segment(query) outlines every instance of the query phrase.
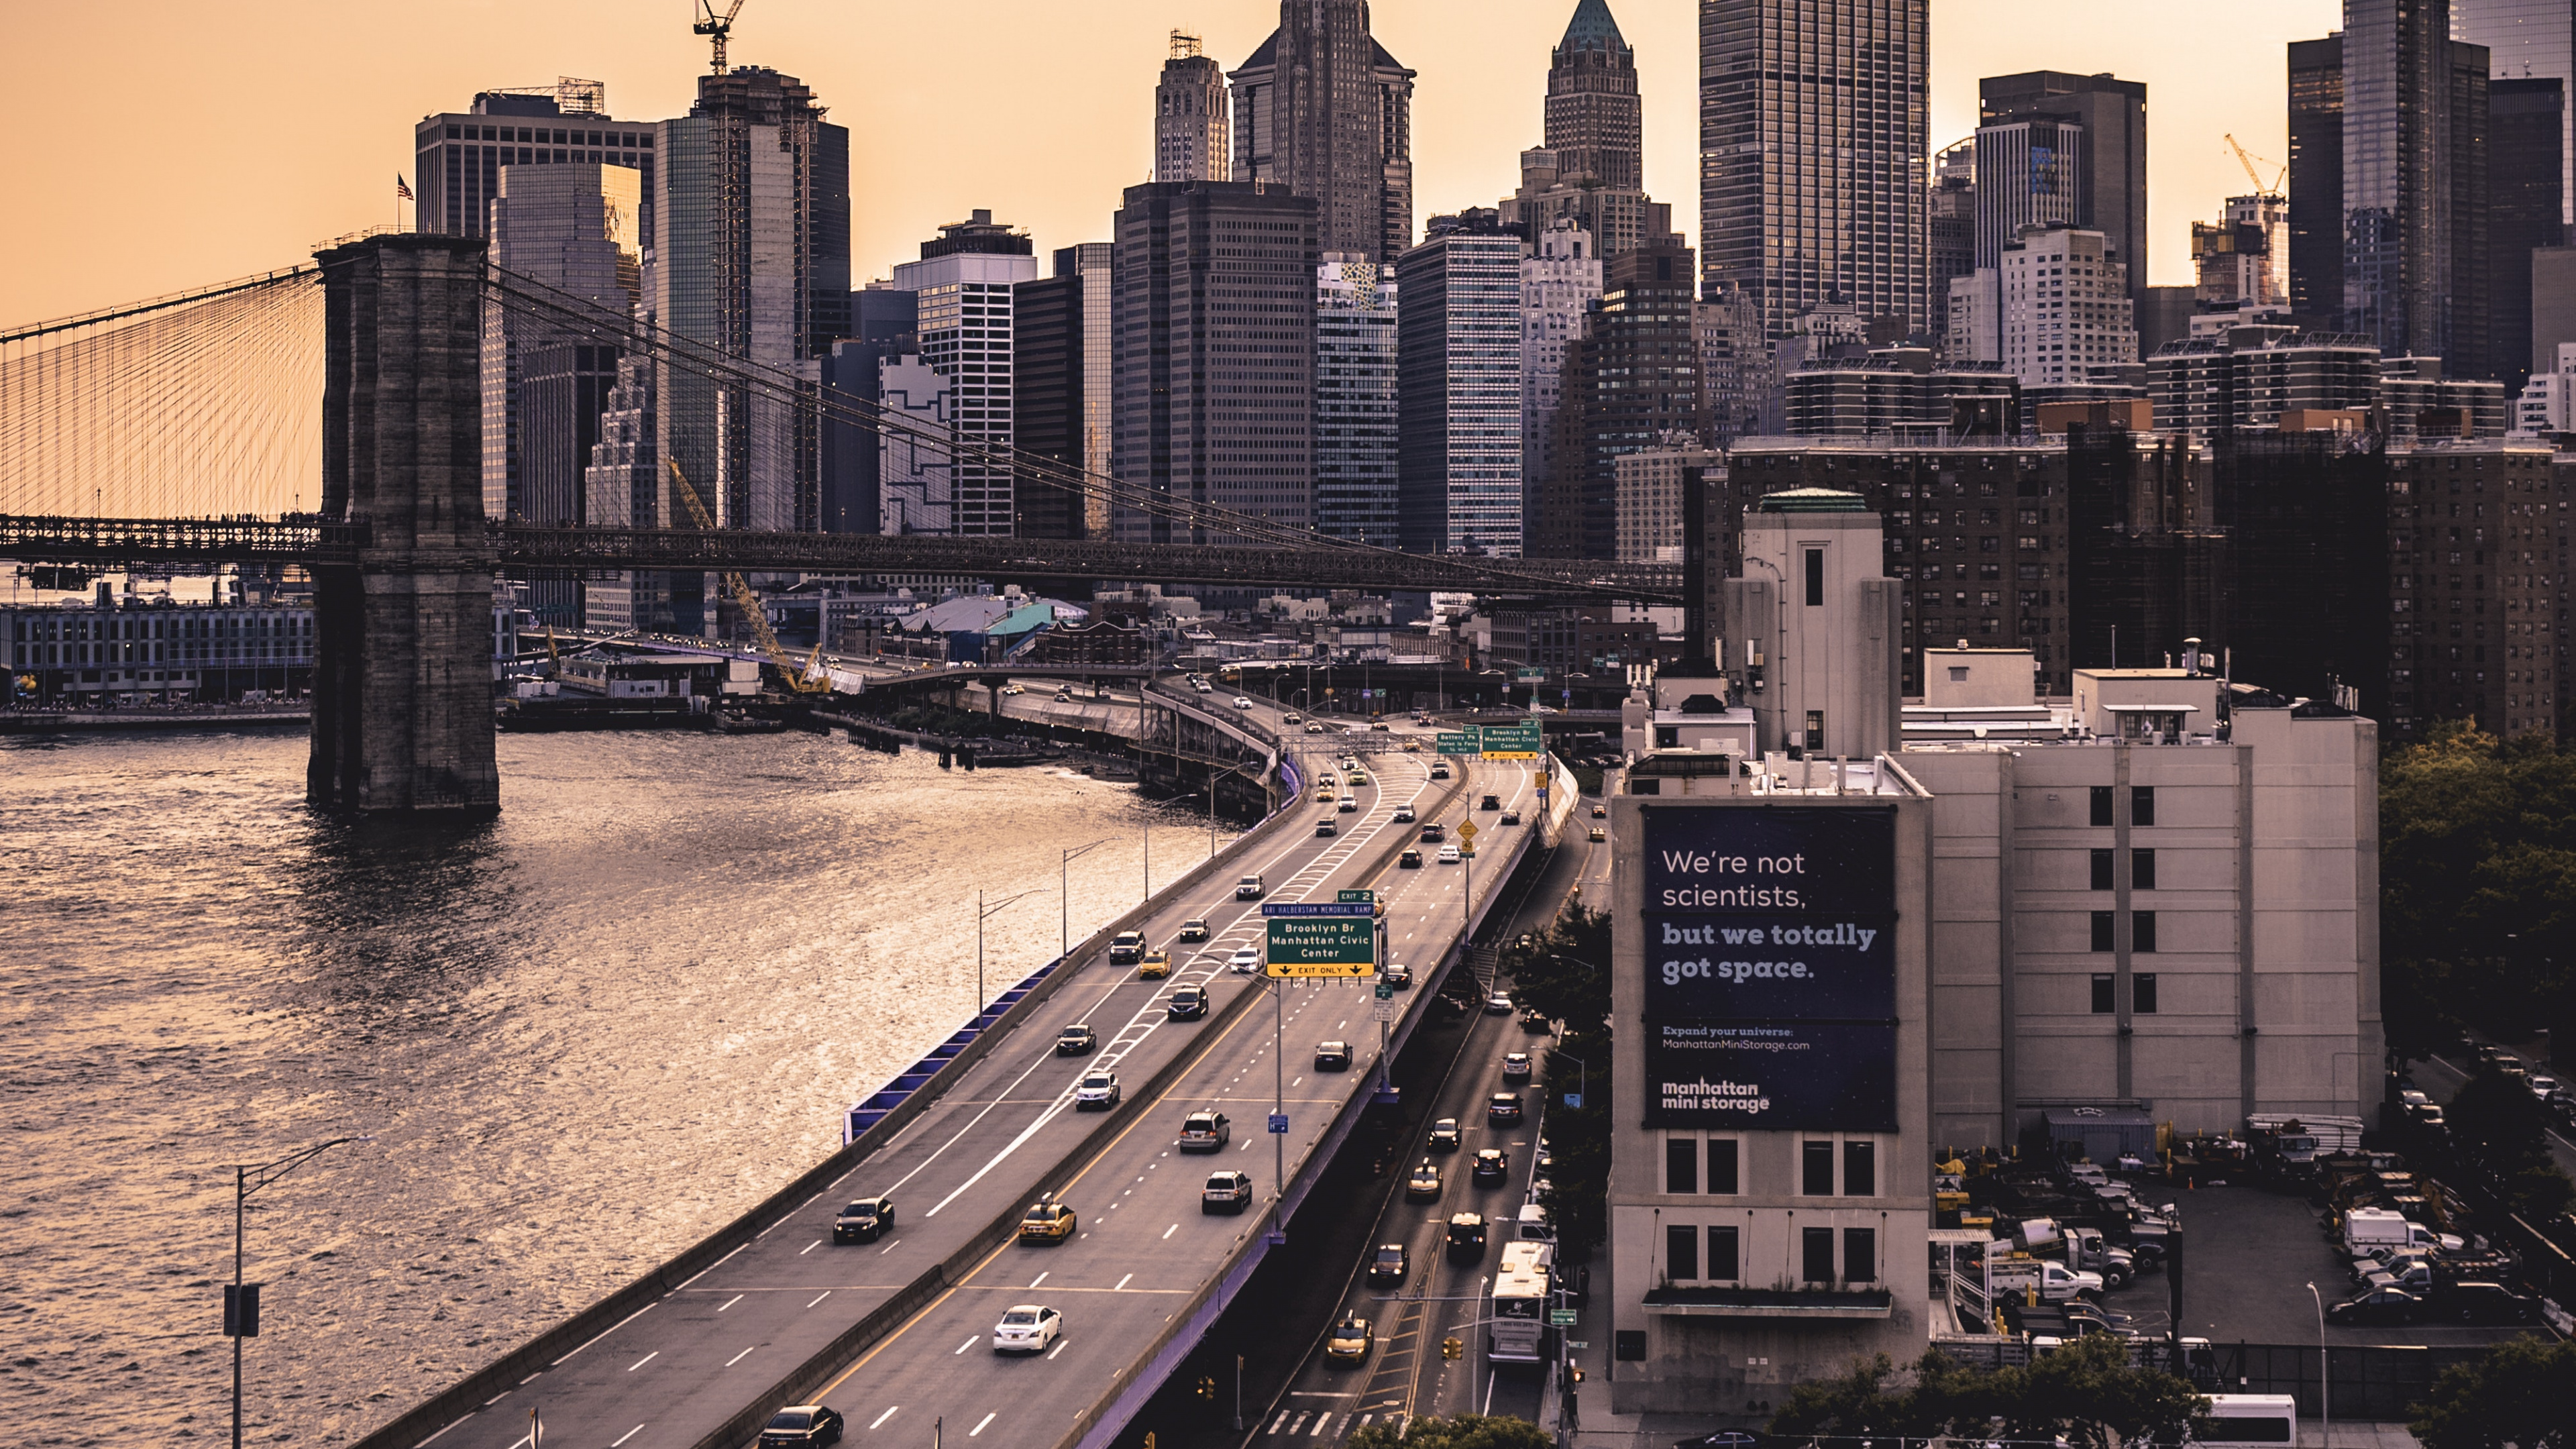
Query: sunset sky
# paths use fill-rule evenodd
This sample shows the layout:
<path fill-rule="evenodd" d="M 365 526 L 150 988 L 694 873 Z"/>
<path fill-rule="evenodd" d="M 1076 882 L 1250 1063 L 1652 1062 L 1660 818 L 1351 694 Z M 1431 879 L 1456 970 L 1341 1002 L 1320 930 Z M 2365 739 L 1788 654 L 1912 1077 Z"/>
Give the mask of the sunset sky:
<path fill-rule="evenodd" d="M 63 315 L 296 263 L 320 240 L 394 217 L 394 175 L 410 175 L 412 125 L 425 113 L 468 109 L 474 90 L 574 75 L 603 80 L 616 118 L 650 120 L 684 113 L 708 57 L 686 0 L 276 0 L 256 7 L 190 0 L 17 7 L 0 170 L 0 326 Z M 855 276 L 880 277 L 938 225 L 980 206 L 1032 232 L 1040 249 L 1106 238 L 1121 187 L 1149 179 L 1152 87 L 1174 26 L 1201 33 L 1208 52 L 1232 67 L 1276 24 L 1276 0 L 952 0 L 937 5 L 839 0 L 745 0 L 730 58 L 801 76 L 851 131 Z M 1933 0 L 1931 143 L 1936 149 L 1973 131 L 1977 77 L 2037 68 L 2114 73 L 2150 86 L 2151 280 L 2188 282 L 2187 229 L 2248 183 L 2221 139 L 2230 130 L 2257 155 L 2285 159 L 2284 43 L 2336 28 L 2336 0 L 2166 0 L 2154 5 L 2040 6 L 2004 0 Z M 1416 71 L 1416 216 L 1492 203 L 1516 184 L 1518 151 L 1539 141 L 1547 54 L 1574 0 L 1377 0 L 1373 30 L 1391 52 Z M 1696 5 L 1687 0 L 1611 0 L 1639 60 L 1645 105 L 1647 187 L 1695 234 Z"/>

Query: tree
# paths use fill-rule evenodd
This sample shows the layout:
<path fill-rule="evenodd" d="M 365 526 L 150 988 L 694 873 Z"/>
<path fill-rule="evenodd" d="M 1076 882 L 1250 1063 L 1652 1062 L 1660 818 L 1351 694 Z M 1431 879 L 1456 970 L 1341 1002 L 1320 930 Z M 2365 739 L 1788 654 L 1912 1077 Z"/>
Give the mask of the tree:
<path fill-rule="evenodd" d="M 1913 1438 L 1949 1435 L 1978 1440 L 2063 1440 L 2079 1449 L 2102 1449 L 2149 1441 L 2178 1445 L 2205 1402 L 2188 1382 L 2170 1373 L 2131 1365 L 2127 1340 L 2103 1333 L 2046 1352 L 2026 1366 L 1991 1373 L 1958 1363 L 1934 1349 L 1902 1373 L 1884 1356 L 1855 1361 L 1836 1377 L 1799 1385 L 1769 1427 L 1774 1436 L 1900 1435 Z"/>
<path fill-rule="evenodd" d="M 1610 1166 L 1610 990 L 1611 918 L 1606 911 L 1589 910 L 1577 903 L 1568 905 L 1547 930 L 1507 950 L 1505 961 L 1517 1003 L 1561 1024 L 1562 1034 L 1545 1056 L 1541 1074 L 1551 1106 L 1546 1119 L 1552 1163 L 1540 1201 L 1555 1228 L 1560 1258 L 1579 1262 L 1607 1237 L 1606 1189 Z M 1580 1108 L 1563 1105 L 1568 1094 L 1584 1097 Z"/>
<path fill-rule="evenodd" d="M 1811 1437 L 1886 1435 L 1927 1436 L 1939 1432 L 1940 1415 L 1928 1412 L 1917 1376 L 1940 1357 L 1931 1353 L 1914 1369 L 1901 1373 L 1886 1354 L 1851 1361 L 1840 1374 L 1798 1383 L 1767 1428 L 1772 1436 Z"/>
<path fill-rule="evenodd" d="M 1374 1424 L 1353 1434 L 1348 1441 L 1349 1449 L 1553 1449 L 1553 1439 L 1531 1422 L 1510 1416 L 1486 1416 L 1468 1414 L 1445 1419 L 1430 1415 L 1409 1420 L 1400 1438 L 1386 1423 Z"/>
<path fill-rule="evenodd" d="M 2576 1343 L 2543 1341 L 2526 1337 L 2491 1346 L 2481 1358 L 2446 1369 L 2433 1383 L 2427 1402 L 2412 1407 L 2418 1418 L 2410 1427 L 2426 1449 L 2576 1449 L 2576 1395 L 2568 1387 L 2576 1382 Z"/>

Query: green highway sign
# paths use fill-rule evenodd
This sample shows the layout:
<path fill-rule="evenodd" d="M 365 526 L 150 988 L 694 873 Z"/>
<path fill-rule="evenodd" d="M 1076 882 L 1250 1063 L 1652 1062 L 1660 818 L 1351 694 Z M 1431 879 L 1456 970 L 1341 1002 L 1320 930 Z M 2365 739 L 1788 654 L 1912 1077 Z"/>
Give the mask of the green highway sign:
<path fill-rule="evenodd" d="M 1438 732 L 1435 736 L 1435 748 L 1438 753 L 1453 755 L 1478 754 L 1481 748 L 1478 731 L 1471 728 L 1463 732 Z"/>
<path fill-rule="evenodd" d="M 1379 1000 L 1392 1000 L 1394 993 L 1394 984 L 1389 981 L 1381 980 L 1375 984 L 1374 997 Z"/>
<path fill-rule="evenodd" d="M 1482 756 L 1487 759 L 1534 760 L 1540 757 L 1543 747 L 1541 726 L 1536 720 L 1510 725 L 1488 725 L 1480 728 Z"/>
<path fill-rule="evenodd" d="M 1549 1309 L 1548 1314 L 1549 1325 L 1557 1327 L 1574 1327 L 1578 1319 L 1578 1311 L 1569 1309 Z"/>
<path fill-rule="evenodd" d="M 1369 888 L 1351 889 L 1337 890 L 1337 903 L 1369 905 L 1375 903 L 1375 891 Z"/>
<path fill-rule="evenodd" d="M 1268 918 L 1265 962 L 1268 975 L 1275 978 L 1329 977 L 1358 978 L 1375 973 L 1375 921 L 1364 916 L 1289 916 Z"/>
<path fill-rule="evenodd" d="M 1517 671 L 1517 679 L 1522 682 L 1544 681 L 1547 672 L 1542 668 L 1522 668 Z"/>

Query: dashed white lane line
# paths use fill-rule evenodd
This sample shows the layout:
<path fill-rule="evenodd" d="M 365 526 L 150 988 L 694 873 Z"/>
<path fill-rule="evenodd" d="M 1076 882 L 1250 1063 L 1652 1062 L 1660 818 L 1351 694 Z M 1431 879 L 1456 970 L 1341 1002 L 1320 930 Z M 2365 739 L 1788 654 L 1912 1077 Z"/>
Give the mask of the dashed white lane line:
<path fill-rule="evenodd" d="M 621 1449 L 621 1446 L 634 1437 L 645 1425 L 640 1423 L 611 1443 L 610 1449 Z"/>
<path fill-rule="evenodd" d="M 741 1301 L 745 1295 L 738 1294 L 715 1310 L 720 1314 Z"/>
<path fill-rule="evenodd" d="M 814 1248 L 822 1245 L 824 1240 L 816 1240 L 805 1249 L 800 1250 L 799 1257 L 811 1252 Z"/>
<path fill-rule="evenodd" d="M 1063 1351 L 1066 1346 L 1066 1341 L 1060 1339 L 1052 1350 L 1048 1353 L 1047 1358 L 1051 1361 Z"/>
<path fill-rule="evenodd" d="M 732 1358 L 726 1361 L 725 1367 L 731 1367 L 756 1349 L 757 1345 L 746 1348 Z"/>
<path fill-rule="evenodd" d="M 831 1295 L 832 1290 L 826 1290 L 816 1298 L 808 1303 L 807 1308 L 809 1309 L 819 1304 Z"/>
<path fill-rule="evenodd" d="M 1162 1240 L 1167 1240 L 1175 1234 L 1179 1226 L 1177 1222 L 1170 1226 L 1162 1236 Z"/>
<path fill-rule="evenodd" d="M 900 1406 L 896 1405 L 889 1407 L 868 1426 L 871 1431 L 880 1427 L 895 1415 Z"/>
<path fill-rule="evenodd" d="M 626 1371 L 630 1373 L 642 1367 L 658 1356 L 659 1350 L 650 1352 L 630 1366 Z"/>
<path fill-rule="evenodd" d="M 885 1248 L 881 1250 L 881 1256 L 891 1252 L 896 1245 L 902 1240 L 898 1239 L 889 1242 Z"/>
<path fill-rule="evenodd" d="M 951 1356 L 961 1355 L 980 1341 L 981 1335 L 968 1338 Z"/>
<path fill-rule="evenodd" d="M 1051 1270 L 1041 1272 L 1031 1283 L 1029 1287 L 1034 1289 L 1042 1285 L 1050 1274 Z"/>
<path fill-rule="evenodd" d="M 969 1437 L 978 1436 L 997 1416 L 997 1411 L 988 1413 L 969 1433 Z"/>
<path fill-rule="evenodd" d="M 1123 1290 L 1129 1281 L 1131 1281 L 1134 1275 L 1133 1273 L 1129 1273 L 1121 1278 L 1113 1288 L 1113 1291 Z"/>

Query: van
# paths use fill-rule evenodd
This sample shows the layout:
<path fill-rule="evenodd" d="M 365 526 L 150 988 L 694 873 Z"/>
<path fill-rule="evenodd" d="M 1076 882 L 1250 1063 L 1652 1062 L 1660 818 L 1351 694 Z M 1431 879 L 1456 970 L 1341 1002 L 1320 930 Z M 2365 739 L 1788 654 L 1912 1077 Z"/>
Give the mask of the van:
<path fill-rule="evenodd" d="M 1264 896 L 1264 886 L 1263 877 L 1257 873 L 1240 877 L 1236 889 L 1236 900 L 1258 900 Z"/>
<path fill-rule="evenodd" d="M 2294 1444 L 2297 1414 L 2296 1400 L 2288 1394 L 2208 1394 L 2209 1409 L 2205 1419 L 2197 1423 L 2186 1443 L 2198 1449 L 2271 1449 Z"/>
<path fill-rule="evenodd" d="M 1528 1203 L 1519 1208 L 1516 1220 L 1517 1237 L 1520 1241 L 1539 1242 L 1553 1244 L 1557 1239 L 1545 1208 L 1538 1203 Z"/>

